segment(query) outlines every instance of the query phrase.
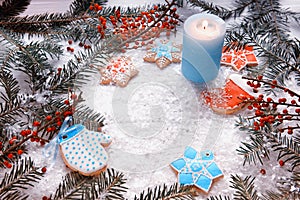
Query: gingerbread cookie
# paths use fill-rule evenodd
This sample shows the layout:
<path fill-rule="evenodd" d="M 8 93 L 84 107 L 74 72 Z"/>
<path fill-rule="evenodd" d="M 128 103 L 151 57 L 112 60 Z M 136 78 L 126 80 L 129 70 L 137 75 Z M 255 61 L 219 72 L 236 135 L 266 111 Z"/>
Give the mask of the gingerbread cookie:
<path fill-rule="evenodd" d="M 91 176 L 99 174 L 103 170 L 105 169 L 108 160 L 108 156 L 103 146 L 108 146 L 112 141 L 110 136 L 99 132 L 95 132 L 87 130 L 84 126 L 80 124 L 76 124 L 69 127 L 68 123 L 71 119 L 71 117 L 67 117 L 64 122 L 60 130 L 58 140 L 62 157 L 66 165 L 71 169 L 78 172 L 83 175 L 87 176 Z"/>
<path fill-rule="evenodd" d="M 232 67 L 233 69 L 238 71 L 242 70 L 245 66 L 257 66 L 258 64 L 258 62 L 253 50 L 253 47 L 251 46 L 246 45 L 243 49 L 238 50 L 226 49 L 226 47 L 223 48 L 222 56 L 221 60 L 221 64 L 227 65 Z"/>
<path fill-rule="evenodd" d="M 144 61 L 153 63 L 155 62 L 157 66 L 161 69 L 165 68 L 166 67 L 172 63 L 172 62 L 177 63 L 181 62 L 181 46 L 179 45 L 173 45 L 171 41 L 163 40 L 164 41 L 157 42 L 155 47 L 152 47 L 147 53 L 144 57 Z"/>
<path fill-rule="evenodd" d="M 201 152 L 197 152 L 196 150 L 191 147 L 186 147 L 183 157 L 178 159 L 171 163 L 171 167 L 178 173 L 178 181 L 180 185 L 188 185 L 193 186 L 203 192 L 208 193 L 212 185 L 213 181 L 223 176 L 223 173 L 214 161 L 214 155 L 210 150 Z"/>
<path fill-rule="evenodd" d="M 102 85 L 115 84 L 121 87 L 125 87 L 128 84 L 129 80 L 138 74 L 138 71 L 133 64 L 133 63 L 129 57 L 122 56 L 122 57 L 115 58 L 111 60 L 109 64 L 105 67 L 104 68 L 100 68 L 101 77 L 101 81 L 100 82 Z"/>
<path fill-rule="evenodd" d="M 204 91 L 201 93 L 201 97 L 204 101 L 204 102 L 210 106 L 212 110 L 220 114 L 232 114 L 238 111 L 244 107 L 246 106 L 246 105 L 243 100 L 245 98 L 250 98 L 252 95 L 252 91 L 253 91 L 251 87 L 247 85 L 247 81 L 244 79 L 242 79 L 242 76 L 238 74 L 231 74 L 227 79 L 227 80 L 224 87 L 222 88 L 215 88 L 208 91 Z"/>

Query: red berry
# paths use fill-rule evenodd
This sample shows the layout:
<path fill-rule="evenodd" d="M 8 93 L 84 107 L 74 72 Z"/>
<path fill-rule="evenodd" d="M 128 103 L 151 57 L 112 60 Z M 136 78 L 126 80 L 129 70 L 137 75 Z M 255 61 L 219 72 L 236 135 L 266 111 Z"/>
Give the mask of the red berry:
<path fill-rule="evenodd" d="M 272 83 L 272 84 L 277 85 L 277 80 L 273 80 Z"/>
<path fill-rule="evenodd" d="M 61 114 L 59 113 L 61 112 L 56 111 L 55 114 L 56 116 Z"/>
<path fill-rule="evenodd" d="M 288 112 L 287 108 L 286 110 L 285 108 L 282 112 L 285 114 L 289 113 Z"/>
<path fill-rule="evenodd" d="M 68 40 L 68 44 L 71 45 L 72 44 L 72 40 Z"/>
<path fill-rule="evenodd" d="M 269 102 L 273 101 L 272 98 L 268 97 L 267 100 Z"/>
<path fill-rule="evenodd" d="M 261 75 L 260 74 L 257 78 L 258 80 L 262 80 L 263 76 Z"/>
<path fill-rule="evenodd" d="M 47 117 L 46 115 L 46 120 L 49 120 L 49 122 L 52 118 L 49 114 Z"/>
<path fill-rule="evenodd" d="M 59 120 L 57 123 L 57 126 L 61 126 L 62 124 L 61 120 L 60 122 Z"/>
<path fill-rule="evenodd" d="M 260 172 L 263 176 L 264 175 L 266 174 L 266 170 L 265 169 L 261 169 Z"/>
<path fill-rule="evenodd" d="M 94 6 L 90 5 L 89 8 L 91 10 L 95 9 L 94 8 Z M 47 197 L 46 196 L 46 198 L 47 198 Z M 43 198 L 43 200 L 44 200 L 44 199 Z"/>
<path fill-rule="evenodd" d="M 285 164 L 283 160 L 279 160 L 279 164 L 280 166 L 284 166 L 284 164 Z"/>
<path fill-rule="evenodd" d="M 296 104 L 296 100 L 292 99 L 294 100 L 291 100 L 291 104 Z"/>
<path fill-rule="evenodd" d="M 33 131 L 32 134 L 32 136 L 37 136 L 37 131 Z"/>
<path fill-rule="evenodd" d="M 293 129 L 291 128 L 288 129 L 288 134 L 293 134 Z"/>
<path fill-rule="evenodd" d="M 71 97 L 71 99 L 74 99 L 72 100 L 77 99 L 77 95 L 76 94 L 72 94 Z"/>
<path fill-rule="evenodd" d="M 36 127 L 41 125 L 41 123 L 37 121 L 34 121 L 33 123 L 33 127 L 34 125 Z"/>
<path fill-rule="evenodd" d="M 64 103 L 64 104 L 69 105 L 70 104 L 69 100 L 65 100 Z"/>
<path fill-rule="evenodd" d="M 249 110 L 252 110 L 253 108 L 250 104 L 248 107 Z"/>
<path fill-rule="evenodd" d="M 31 143 L 32 142 L 35 142 L 35 138 L 30 138 Z"/>
<path fill-rule="evenodd" d="M 11 153 L 6 156 L 10 159 L 12 159 L 13 158 L 13 154 Z"/>
<path fill-rule="evenodd" d="M 23 154 L 23 150 L 20 149 L 17 151 L 18 155 L 19 155 Z"/>
<path fill-rule="evenodd" d="M 48 170 L 46 169 L 48 168 L 44 167 L 40 170 L 44 173 Z"/>
<path fill-rule="evenodd" d="M 52 130 L 52 128 L 51 127 L 47 127 L 46 131 L 49 132 L 53 131 Z"/>
<path fill-rule="evenodd" d="M 45 145 L 45 141 L 41 140 L 40 143 L 41 146 L 44 146 Z"/>

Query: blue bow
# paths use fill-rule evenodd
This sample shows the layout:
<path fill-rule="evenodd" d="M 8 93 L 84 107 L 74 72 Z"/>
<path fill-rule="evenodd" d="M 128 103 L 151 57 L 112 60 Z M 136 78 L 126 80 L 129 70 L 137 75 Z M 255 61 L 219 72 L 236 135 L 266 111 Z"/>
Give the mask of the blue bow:
<path fill-rule="evenodd" d="M 64 121 L 57 136 L 46 145 L 43 151 L 43 155 L 47 158 L 49 158 L 50 157 L 54 147 L 54 153 L 52 161 L 50 168 L 55 164 L 57 155 L 58 154 L 59 142 L 60 140 L 63 136 L 66 130 L 69 126 L 69 122 L 73 121 L 71 116 L 67 116 Z"/>

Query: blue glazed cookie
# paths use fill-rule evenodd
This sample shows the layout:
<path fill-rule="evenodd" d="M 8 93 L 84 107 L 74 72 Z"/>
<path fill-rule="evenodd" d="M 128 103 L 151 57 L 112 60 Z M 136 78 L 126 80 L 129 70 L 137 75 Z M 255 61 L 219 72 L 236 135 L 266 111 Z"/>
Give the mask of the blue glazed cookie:
<path fill-rule="evenodd" d="M 60 150 L 64 161 L 67 166 L 72 170 L 77 171 L 81 174 L 88 176 L 96 175 L 100 173 L 104 169 L 107 164 L 108 156 L 104 146 L 108 146 L 111 142 L 111 136 L 102 133 L 90 131 L 83 126 L 84 125 L 76 124 L 63 131 L 59 138 Z"/>
<path fill-rule="evenodd" d="M 183 157 L 178 159 L 174 161 L 170 164 L 173 169 L 178 173 L 178 181 L 180 185 L 187 185 L 194 186 L 198 189 L 206 193 L 208 193 L 211 187 L 214 180 L 218 178 L 223 176 L 223 173 L 214 161 L 214 155 L 210 150 L 201 152 L 200 153 L 191 147 L 186 147 Z"/>

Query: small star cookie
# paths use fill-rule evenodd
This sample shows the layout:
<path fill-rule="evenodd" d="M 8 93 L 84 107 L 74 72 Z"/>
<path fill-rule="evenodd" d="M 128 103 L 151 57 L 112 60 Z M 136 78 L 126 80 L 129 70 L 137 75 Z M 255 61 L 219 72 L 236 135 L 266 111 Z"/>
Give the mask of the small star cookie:
<path fill-rule="evenodd" d="M 156 43 L 156 46 L 151 48 L 144 57 L 144 61 L 153 63 L 155 62 L 157 66 L 161 69 L 165 68 L 173 62 L 173 63 L 177 63 L 181 62 L 181 46 L 172 44 L 172 42 L 167 40 L 163 40 Z"/>
<path fill-rule="evenodd" d="M 246 106 L 246 105 L 243 101 L 243 99 L 247 98 L 251 98 L 252 95 L 253 97 L 252 91 L 252 87 L 248 86 L 245 79 L 242 79 L 242 76 L 238 74 L 231 74 L 227 79 L 227 80 L 224 87 L 222 88 L 214 88 L 208 91 L 204 91 L 200 94 L 205 103 L 209 105 L 213 111 L 214 111 L 220 114 L 232 114 L 238 111 Z"/>
<path fill-rule="evenodd" d="M 104 68 L 100 68 L 101 79 L 100 84 L 104 85 L 113 84 L 117 85 L 121 87 L 125 87 L 128 84 L 129 80 L 138 74 L 138 71 L 133 64 L 133 63 L 129 57 L 122 56 L 122 57 L 115 58 L 111 60 L 109 64 L 105 67 Z"/>
<path fill-rule="evenodd" d="M 234 70 L 238 71 L 242 70 L 245 66 L 257 66 L 258 64 L 258 62 L 253 50 L 253 47 L 251 46 L 246 45 L 244 48 L 245 49 L 238 50 L 226 49 L 226 47 L 223 47 L 223 51 L 221 60 L 221 64 L 227 65 L 232 67 Z"/>
<path fill-rule="evenodd" d="M 223 176 L 223 173 L 215 162 L 213 153 L 209 150 L 200 152 L 197 151 L 191 147 L 186 147 L 183 157 L 176 160 L 171 163 L 171 167 L 178 173 L 178 181 L 180 185 L 186 185 L 193 186 L 203 192 L 208 193 L 212 185 L 213 181 Z"/>

